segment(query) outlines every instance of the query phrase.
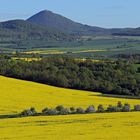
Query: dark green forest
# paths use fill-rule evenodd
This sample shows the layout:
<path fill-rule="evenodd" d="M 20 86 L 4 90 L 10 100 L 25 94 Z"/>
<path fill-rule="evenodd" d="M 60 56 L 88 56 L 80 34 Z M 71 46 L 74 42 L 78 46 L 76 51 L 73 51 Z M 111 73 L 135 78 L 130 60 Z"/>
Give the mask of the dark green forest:
<path fill-rule="evenodd" d="M 82 61 L 78 61 L 74 59 L 65 57 L 57 57 L 55 58 L 45 58 L 40 61 L 35 61 L 29 62 L 20 60 L 2 59 L 1 58 L 0 67 L 0 74 L 4 76 L 12 77 L 20 79 L 28 80 L 56 86 L 61 87 L 77 89 L 101 92 L 104 94 L 127 95 L 132 96 L 140 96 L 140 68 L 138 64 L 134 64 L 134 58 L 132 59 L 133 61 L 118 60 L 116 61 L 101 62 L 95 63 L 91 60 L 90 59 L 83 62 Z"/>

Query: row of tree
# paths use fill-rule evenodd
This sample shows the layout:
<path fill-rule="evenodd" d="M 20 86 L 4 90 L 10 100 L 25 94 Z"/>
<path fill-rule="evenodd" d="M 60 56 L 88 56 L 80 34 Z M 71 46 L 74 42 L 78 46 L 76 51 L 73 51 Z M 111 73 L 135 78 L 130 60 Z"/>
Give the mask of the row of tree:
<path fill-rule="evenodd" d="M 68 108 L 63 107 L 65 106 L 60 105 L 55 108 L 47 108 L 43 109 L 41 113 L 38 113 L 35 108 L 33 108 L 26 110 L 23 111 L 18 115 L 22 117 L 31 116 L 42 116 L 46 115 L 44 116 L 60 115 L 77 114 L 84 114 L 97 113 L 101 113 L 118 112 L 127 112 L 136 111 L 140 111 L 140 105 L 134 105 L 134 106 L 133 110 L 130 105 L 130 104 L 127 103 L 123 104 L 119 101 L 116 106 L 109 105 L 106 109 L 102 104 L 98 105 L 97 109 L 92 105 L 86 108 L 87 109 L 80 108 L 82 107 L 76 108 L 72 107 Z"/>

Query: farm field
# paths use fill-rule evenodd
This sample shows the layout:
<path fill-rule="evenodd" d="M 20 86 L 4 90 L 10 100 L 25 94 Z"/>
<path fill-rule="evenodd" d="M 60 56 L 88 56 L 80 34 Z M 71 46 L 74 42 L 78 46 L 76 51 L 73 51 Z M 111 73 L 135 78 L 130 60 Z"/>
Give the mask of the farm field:
<path fill-rule="evenodd" d="M 11 59 L 16 60 L 23 60 L 28 62 L 35 61 L 40 61 L 42 59 L 40 58 L 29 58 L 25 57 L 27 58 L 21 57 L 17 58 L 19 57 L 14 57 Z"/>
<path fill-rule="evenodd" d="M 40 112 L 43 108 L 48 107 L 54 107 L 58 105 L 63 105 L 67 107 L 72 107 L 70 106 L 79 107 L 83 107 L 85 108 L 90 105 L 95 105 L 96 108 L 99 104 L 104 104 L 102 105 L 106 106 L 110 104 L 115 105 L 118 101 L 122 101 L 122 103 L 128 103 L 132 105 L 139 104 L 140 104 L 140 100 L 136 99 L 127 99 L 115 98 L 98 96 L 96 95 L 101 95 L 101 93 L 97 93 L 86 91 L 75 90 L 60 88 L 55 87 L 36 83 L 32 82 L 25 81 L 9 78 L 5 78 L 7 77 L 0 76 L 0 114 L 11 114 L 18 113 L 25 109 L 32 107 L 34 107 Z"/>
<path fill-rule="evenodd" d="M 35 51 L 31 51 L 23 52 L 23 54 L 63 54 L 67 52 L 63 52 L 58 50 L 39 50 L 41 51 L 37 50 L 33 50 Z"/>
<path fill-rule="evenodd" d="M 92 58 L 102 56 L 110 58 L 111 57 L 115 55 L 122 54 L 130 54 L 140 53 L 139 45 L 139 41 L 138 39 L 134 40 L 134 38 L 115 38 L 113 39 L 97 39 L 90 41 L 82 41 L 70 43 L 59 44 L 58 46 L 54 46 L 47 48 L 35 48 L 34 47 L 33 52 L 37 52 L 41 55 L 49 56 L 56 55 L 61 55 L 68 56 L 85 58 L 88 57 Z"/>
<path fill-rule="evenodd" d="M 22 53 L 25 54 L 63 54 L 70 53 L 70 52 L 66 52 L 69 50 L 65 51 L 67 50 L 59 51 L 59 48 L 58 50 L 48 49 L 44 50 L 46 49 L 43 50 L 35 50 L 24 52 Z M 107 50 L 99 50 L 95 49 L 94 51 L 94 49 L 90 50 L 81 49 L 81 51 L 79 48 L 79 51 L 70 50 L 71 52 L 72 53 L 82 53 L 95 52 L 103 52 Z"/>
<path fill-rule="evenodd" d="M 3 140 L 19 140 L 17 139 L 24 140 L 77 140 L 139 140 L 140 136 L 139 130 L 140 128 L 140 114 L 139 112 L 131 113 L 133 112 L 129 113 L 114 113 L 102 114 L 80 115 L 56 116 L 48 117 L 31 117 L 15 119 L 8 119 L 0 120 L 0 139 Z"/>
<path fill-rule="evenodd" d="M 140 122 L 139 118 L 140 114 L 139 112 L 132 112 L 128 113 L 104 113 L 77 115 L 56 116 L 44 117 L 32 117 L 4 119 L 0 119 L 0 140 L 19 140 L 42 140 L 46 139 L 51 140 L 76 140 L 78 139 L 83 140 L 87 139 L 88 140 L 94 139 L 96 140 L 100 139 L 105 140 L 121 140 L 119 139 L 128 140 L 139 140 L 140 134 L 139 135 Z M 76 107 L 86 107 L 93 104 L 96 108 L 98 104 L 103 104 L 105 107 L 109 104 L 115 105 L 119 100 L 123 103 L 129 102 L 132 105 L 136 104 L 140 104 L 140 100 L 136 99 L 125 99 L 97 96 L 102 94 L 101 93 L 97 93 L 85 91 L 67 89 L 59 88 L 51 86 L 10 78 L 0 76 L 0 115 L 5 114 L 11 114 L 18 113 L 27 108 L 34 107 L 39 111 L 46 107 L 54 107 L 61 104 L 67 107 L 73 106 Z"/>
<path fill-rule="evenodd" d="M 112 58 L 117 55 L 120 54 L 139 54 L 140 52 L 140 46 L 139 48 L 140 42 L 140 37 L 127 37 L 123 36 L 125 37 L 115 37 L 103 38 L 105 37 L 97 38 L 98 37 L 91 38 L 93 39 L 89 41 L 84 39 L 79 41 L 65 42 L 48 42 L 32 41 L 32 43 L 26 42 L 28 43 L 24 46 L 21 46 L 21 48 L 14 47 L 13 44 L 10 48 L 10 46 L 4 47 L 0 51 L 1 53 L 5 52 L 6 53 L 11 52 L 11 54 L 16 54 L 14 53 L 19 52 L 22 57 L 27 56 L 31 57 L 33 55 L 37 55 L 45 57 L 54 56 L 68 56 L 78 58 L 94 58 L 99 59 L 104 58 L 104 59 L 108 58 Z M 0 45 L 2 48 L 1 44 Z M 6 51 L 4 50 L 7 49 Z"/>
<path fill-rule="evenodd" d="M 127 3 L 116 1 L 92 1 L 88 0 L 84 1 L 59 1 L 51 0 L 41 1 L 26 0 L 18 2 L 15 0 L 7 2 L 1 0 L 0 25 L 0 140 L 140 140 L 140 19 L 136 17 L 140 11 L 139 7 L 140 1 L 136 0 L 132 1 L 128 0 Z"/>

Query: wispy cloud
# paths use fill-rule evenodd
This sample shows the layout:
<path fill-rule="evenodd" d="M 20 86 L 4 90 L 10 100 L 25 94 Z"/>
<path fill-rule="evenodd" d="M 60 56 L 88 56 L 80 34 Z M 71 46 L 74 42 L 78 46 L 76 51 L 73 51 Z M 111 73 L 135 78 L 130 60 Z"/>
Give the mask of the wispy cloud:
<path fill-rule="evenodd" d="M 126 7 L 123 5 L 110 5 L 106 6 L 103 8 L 107 9 L 114 10 L 112 9 L 117 10 L 124 9 Z"/>

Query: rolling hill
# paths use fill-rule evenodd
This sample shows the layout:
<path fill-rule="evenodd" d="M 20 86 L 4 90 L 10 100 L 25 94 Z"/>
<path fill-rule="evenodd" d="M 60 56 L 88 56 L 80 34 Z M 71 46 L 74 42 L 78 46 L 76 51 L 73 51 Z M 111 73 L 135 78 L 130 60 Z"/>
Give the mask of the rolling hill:
<path fill-rule="evenodd" d="M 70 40 L 74 38 L 71 36 L 56 30 L 54 30 L 54 29 L 41 26 L 31 23 L 27 21 L 21 20 L 13 20 L 11 21 L 1 22 L 0 25 L 0 34 L 1 40 L 8 39 L 12 41 L 17 40 L 31 40 L 36 39 L 57 40 Z"/>
<path fill-rule="evenodd" d="M 41 25 L 53 28 L 61 31 L 66 33 L 78 35 L 92 35 L 96 36 L 105 35 L 115 35 L 120 36 L 124 35 L 129 36 L 140 36 L 140 29 L 138 28 L 114 28 L 110 29 L 94 26 L 85 25 L 74 21 L 63 16 L 52 12 L 47 10 L 44 10 L 34 15 L 27 19 L 27 21 L 40 25 Z"/>
<path fill-rule="evenodd" d="M 45 47 L 48 46 L 48 42 L 69 42 L 73 41 L 77 38 L 76 37 L 59 31 L 55 29 L 49 27 L 45 27 L 40 25 L 34 24 L 24 20 L 10 20 L 12 21 L 0 22 L 0 50 L 11 49 L 21 50 L 22 49 L 27 49 L 45 46 Z"/>
<path fill-rule="evenodd" d="M 58 14 L 56 14 L 50 11 L 44 10 L 34 15 L 28 19 L 26 20 L 14 20 L 2 22 L 0 22 L 0 49 L 5 50 L 5 48 L 11 49 L 22 50 L 36 48 L 46 48 L 49 46 L 59 46 L 58 43 L 63 42 L 67 42 L 68 45 L 71 42 L 78 42 L 80 36 L 109 36 L 107 35 L 112 36 L 110 35 L 117 36 L 140 36 L 140 28 L 134 28 L 136 29 L 131 28 L 127 28 L 121 29 L 117 28 L 111 29 L 107 29 L 99 27 L 86 25 L 73 21 L 65 17 Z"/>
<path fill-rule="evenodd" d="M 66 140 L 64 139 L 71 140 L 99 139 L 108 140 L 121 139 L 125 140 L 132 139 L 139 140 L 140 134 L 139 135 L 140 120 L 139 122 L 140 112 L 134 112 L 124 113 L 106 113 L 78 115 L 52 116 L 28 117 L 22 118 L 4 119 L 0 119 L 0 139 L 19 140 L 42 140 L 46 139 L 51 140 Z M 98 96 L 101 93 L 95 93 L 91 92 L 59 88 L 51 86 L 25 81 L 4 77 L 0 76 L 0 114 L 11 114 L 19 112 L 23 110 L 32 106 L 36 108 L 39 112 L 43 107 L 53 107 L 59 104 L 62 104 L 68 107 L 71 106 L 80 107 L 86 107 L 91 104 L 97 105 L 100 104 L 106 105 L 111 104 L 116 104 L 117 101 L 127 102 L 132 104 L 140 104 L 140 100 L 126 99 L 110 98 Z"/>
<path fill-rule="evenodd" d="M 72 34 L 81 35 L 100 35 L 104 34 L 108 32 L 106 29 L 98 27 L 94 27 L 86 25 L 84 25 L 80 23 L 73 21 L 65 17 L 47 10 L 43 10 L 45 11 L 42 11 L 34 15 L 28 19 L 26 20 L 32 23 L 35 23 L 36 24 L 45 26 L 57 29 L 61 30 L 60 31 Z"/>
<path fill-rule="evenodd" d="M 100 103 L 106 106 L 109 104 L 115 104 L 119 101 L 121 101 L 124 103 L 128 102 L 133 105 L 134 104 L 140 104 L 140 100 L 128 99 L 111 98 L 99 96 L 96 96 L 100 94 L 101 93 L 97 93 L 85 91 L 76 90 L 60 88 L 55 87 L 36 83 L 32 82 L 25 81 L 9 78 L 5 78 L 7 77 L 0 76 L 0 115 L 3 114 L 11 114 L 15 113 L 20 112 L 24 109 L 30 108 L 31 107 L 35 107 L 39 112 L 40 110 L 46 107 L 54 107 L 58 105 L 63 105 L 67 107 L 72 107 L 70 106 L 79 107 L 86 107 L 93 104 L 97 107 Z"/>

